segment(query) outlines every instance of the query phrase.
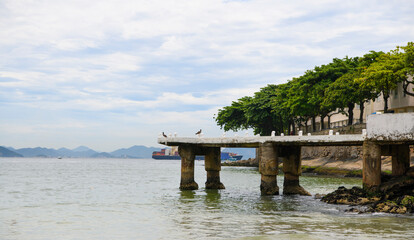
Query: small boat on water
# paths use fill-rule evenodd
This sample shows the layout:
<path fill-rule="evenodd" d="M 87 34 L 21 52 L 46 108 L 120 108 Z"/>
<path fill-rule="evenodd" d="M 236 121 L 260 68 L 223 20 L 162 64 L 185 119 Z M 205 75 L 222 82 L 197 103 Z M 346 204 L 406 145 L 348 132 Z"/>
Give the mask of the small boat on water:
<path fill-rule="evenodd" d="M 169 148 L 161 149 L 161 151 L 154 151 L 152 155 L 152 158 L 156 160 L 181 160 L 181 157 L 179 156 L 177 147 L 172 147 L 171 149 Z M 232 161 L 241 160 L 243 156 L 236 153 L 226 152 L 221 152 L 221 160 L 224 161 Z M 205 156 L 196 156 L 195 160 L 204 160 Z"/>

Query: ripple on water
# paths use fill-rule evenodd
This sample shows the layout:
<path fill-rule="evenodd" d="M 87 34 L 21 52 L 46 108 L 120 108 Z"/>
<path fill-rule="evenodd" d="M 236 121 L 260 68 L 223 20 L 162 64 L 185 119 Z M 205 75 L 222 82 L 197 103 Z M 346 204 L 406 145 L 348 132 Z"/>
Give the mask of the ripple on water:
<path fill-rule="evenodd" d="M 1 175 L 3 193 L 0 211 L 0 222 L 6 224 L 0 227 L 0 239 L 193 239 L 324 239 L 409 238 L 414 238 L 414 218 L 410 216 L 401 216 L 378 214 L 364 214 L 354 215 L 343 211 L 346 206 L 329 205 L 312 197 L 294 196 L 260 196 L 260 175 L 255 168 L 222 167 L 221 179 L 227 189 L 222 190 L 205 190 L 204 185 L 206 176 L 204 168 L 199 161 L 195 164 L 195 180 L 199 183 L 200 189 L 195 191 L 179 191 L 180 162 L 124 159 L 81 159 L 66 161 L 51 159 L 21 159 L 8 162 L 0 162 Z M 303 176 L 300 184 L 313 194 L 330 192 L 342 185 L 348 187 L 361 184 L 361 179 L 350 179 Z M 283 175 L 278 175 L 278 184 L 283 192 Z"/>

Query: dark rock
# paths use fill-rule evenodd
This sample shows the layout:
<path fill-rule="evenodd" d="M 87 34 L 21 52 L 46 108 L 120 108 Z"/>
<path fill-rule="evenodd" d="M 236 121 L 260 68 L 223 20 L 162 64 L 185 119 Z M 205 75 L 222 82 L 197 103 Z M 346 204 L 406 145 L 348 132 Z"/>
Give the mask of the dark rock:
<path fill-rule="evenodd" d="M 337 190 L 322 197 L 320 200 L 331 204 L 343 204 L 355 206 L 363 206 L 363 209 L 355 207 L 350 208 L 345 212 L 356 212 L 360 213 L 373 212 L 382 212 L 399 214 L 412 213 L 414 212 L 414 179 L 409 177 L 403 176 L 405 177 L 392 177 L 388 178 L 388 181 L 383 183 L 380 188 L 380 191 L 376 192 L 370 192 L 358 187 L 354 187 L 350 189 L 340 186 Z"/>
<path fill-rule="evenodd" d="M 316 195 L 315 193 L 315 197 L 314 195 L 315 199 L 323 199 L 321 198 L 327 195 L 325 194 L 321 194 L 317 193 Z"/>
<path fill-rule="evenodd" d="M 406 174 L 408 176 L 414 178 L 414 167 L 410 167 Z"/>

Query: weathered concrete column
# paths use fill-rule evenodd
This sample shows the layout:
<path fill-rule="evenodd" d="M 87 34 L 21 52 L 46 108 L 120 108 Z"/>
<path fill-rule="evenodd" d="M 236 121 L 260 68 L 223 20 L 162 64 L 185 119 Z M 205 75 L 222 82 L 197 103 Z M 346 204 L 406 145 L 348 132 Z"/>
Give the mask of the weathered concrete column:
<path fill-rule="evenodd" d="M 259 148 L 260 157 L 259 158 L 259 171 L 261 174 L 261 182 L 260 189 L 262 195 L 279 195 L 279 188 L 277 185 L 278 163 L 278 151 L 276 146 L 271 143 L 263 143 Z"/>
<path fill-rule="evenodd" d="M 377 191 L 381 183 L 381 146 L 372 141 L 366 140 L 363 144 L 363 167 L 362 171 L 363 175 L 363 188 L 368 190 Z"/>
<path fill-rule="evenodd" d="M 194 180 L 194 169 L 195 151 L 195 147 L 190 145 L 182 145 L 178 147 L 179 154 L 181 158 L 181 175 L 180 190 L 194 190 L 198 189 L 198 185 Z"/>
<path fill-rule="evenodd" d="M 309 196 L 312 195 L 301 186 L 299 184 L 299 177 L 301 174 L 301 146 L 285 146 L 282 150 L 284 157 L 283 163 L 284 181 L 284 185 L 283 194 L 288 195 L 297 194 Z"/>
<path fill-rule="evenodd" d="M 259 162 L 260 162 L 261 153 L 260 152 L 260 148 L 258 148 L 260 147 L 256 148 L 255 155 L 256 160 Z"/>
<path fill-rule="evenodd" d="M 205 169 L 207 172 L 207 180 L 205 184 L 206 189 L 225 189 L 224 185 L 220 182 L 221 160 L 221 155 L 220 148 L 218 147 L 208 147 L 210 148 L 205 148 L 204 153 L 205 151 Z"/>
<path fill-rule="evenodd" d="M 410 152 L 409 145 L 405 144 L 401 144 L 403 145 L 393 145 L 392 148 L 392 175 L 395 176 L 400 176 L 405 175 L 408 170 L 410 167 Z"/>

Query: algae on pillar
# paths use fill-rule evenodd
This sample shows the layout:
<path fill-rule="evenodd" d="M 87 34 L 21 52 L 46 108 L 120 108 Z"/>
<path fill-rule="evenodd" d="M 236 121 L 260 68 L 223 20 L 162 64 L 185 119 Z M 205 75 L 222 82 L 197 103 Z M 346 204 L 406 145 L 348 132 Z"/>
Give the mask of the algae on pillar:
<path fill-rule="evenodd" d="M 220 182 L 221 160 L 221 155 L 220 148 L 218 147 L 211 147 L 207 148 L 204 148 L 203 151 L 205 154 L 205 169 L 207 172 L 207 180 L 205 184 L 206 189 L 225 189 L 224 185 Z"/>
<path fill-rule="evenodd" d="M 271 143 L 263 143 L 260 147 L 258 152 L 260 153 L 259 162 L 259 171 L 261 174 L 261 182 L 260 189 L 262 195 L 279 195 L 279 188 L 277 185 L 278 163 L 278 151 L 276 146 Z"/>
<path fill-rule="evenodd" d="M 376 143 L 372 141 L 364 141 L 363 146 L 363 188 L 370 191 L 377 191 L 381 183 L 381 146 Z"/>
<path fill-rule="evenodd" d="M 198 189 L 198 185 L 194 180 L 194 169 L 195 151 L 195 147 L 191 145 L 181 145 L 178 149 L 180 157 L 181 157 L 181 175 L 180 190 L 194 190 Z"/>
<path fill-rule="evenodd" d="M 297 194 L 309 196 L 312 195 L 301 186 L 299 184 L 299 177 L 301 174 L 301 146 L 284 146 L 282 149 L 282 153 L 284 157 L 283 162 L 284 182 L 283 195 L 287 195 Z"/>

